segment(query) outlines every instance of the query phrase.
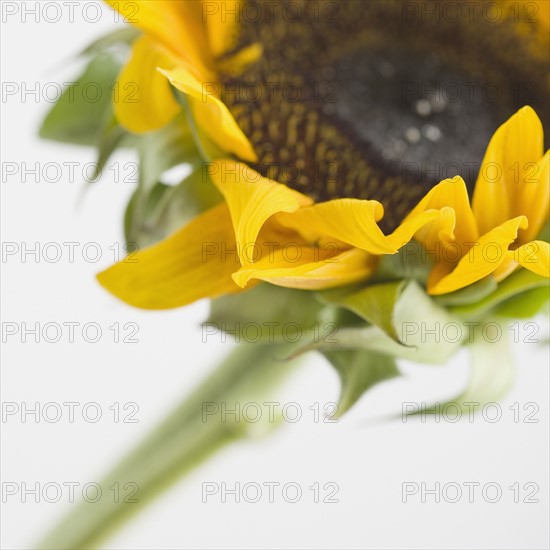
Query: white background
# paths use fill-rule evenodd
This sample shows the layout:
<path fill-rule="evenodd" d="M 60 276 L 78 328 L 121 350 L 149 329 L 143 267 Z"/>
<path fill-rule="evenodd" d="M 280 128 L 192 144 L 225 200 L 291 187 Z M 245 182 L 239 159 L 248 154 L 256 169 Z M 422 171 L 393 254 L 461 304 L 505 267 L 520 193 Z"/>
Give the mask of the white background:
<path fill-rule="evenodd" d="M 446 367 L 403 366 L 406 378 L 380 386 L 367 395 L 352 412 L 337 424 L 314 423 L 310 405 L 336 401 L 339 388 L 336 375 L 320 357 L 308 357 L 295 379 L 280 393 L 279 402 L 297 401 L 304 417 L 264 440 L 239 444 L 226 450 L 163 495 L 109 542 L 108 548 L 127 549 L 241 548 L 548 549 L 548 349 L 534 344 L 516 344 L 513 351 L 519 367 L 514 389 L 502 403 L 503 419 L 493 424 L 479 417 L 473 422 L 396 421 L 368 424 L 365 419 L 400 412 L 402 401 L 424 401 L 452 396 L 466 382 L 468 357 L 463 352 Z M 2 477 L 3 483 L 92 482 L 150 429 L 228 352 L 231 344 L 201 340 L 200 324 L 208 312 L 206 301 L 172 312 L 142 312 L 123 305 L 99 288 L 93 275 L 113 261 L 112 245 L 122 242 L 121 218 L 133 184 L 114 181 L 111 171 L 79 201 L 83 189 L 79 179 L 71 184 L 65 176 L 58 182 L 34 181 L 34 176 L 5 176 L 5 163 L 39 163 L 76 161 L 82 164 L 95 160 L 91 150 L 39 141 L 37 137 L 38 122 L 50 106 L 45 100 L 19 94 L 2 98 L 2 241 L 18 243 L 99 243 L 103 255 L 96 264 L 83 259 L 80 246 L 73 264 L 65 254 L 56 264 L 15 255 L 3 261 L 2 322 L 24 323 L 96 322 L 104 329 L 98 344 L 85 343 L 78 328 L 75 343 L 68 343 L 66 335 L 57 343 L 22 341 L 20 334 L 9 338 L 2 351 L 2 401 L 19 403 L 98 402 L 104 414 L 98 423 L 85 422 L 79 414 L 72 425 L 65 415 L 58 423 L 35 422 L 32 416 L 2 419 Z M 52 15 L 27 16 L 6 14 L 2 27 L 2 81 L 43 90 L 44 83 L 70 81 L 82 66 L 73 54 L 114 25 L 112 12 L 105 10 L 97 23 L 93 6 L 87 14 L 77 7 L 72 24 L 66 8 L 60 21 L 51 23 Z M 7 497 L 2 506 L 2 548 L 26 549 L 66 511 L 69 503 L 21 502 L 21 495 Z M 301 501 L 293 505 L 277 495 L 275 503 L 220 502 L 220 497 L 201 502 L 201 483 L 296 482 L 305 490 Z M 465 493 L 458 503 L 420 501 L 419 494 L 402 503 L 402 482 L 434 483 L 496 482 L 504 489 L 500 502 L 487 503 L 478 491 L 472 504 Z M 309 485 L 334 481 L 340 487 L 336 504 L 313 503 Z M 109 408 L 114 402 L 139 404 L 138 424 L 114 423 Z M 114 343 L 110 327 L 114 322 L 139 324 L 138 344 Z M 537 483 L 539 503 L 514 503 L 510 484 Z M 513 422 L 512 403 L 538 405 L 537 423 Z M 133 161 L 131 156 L 118 155 L 116 162 Z"/>

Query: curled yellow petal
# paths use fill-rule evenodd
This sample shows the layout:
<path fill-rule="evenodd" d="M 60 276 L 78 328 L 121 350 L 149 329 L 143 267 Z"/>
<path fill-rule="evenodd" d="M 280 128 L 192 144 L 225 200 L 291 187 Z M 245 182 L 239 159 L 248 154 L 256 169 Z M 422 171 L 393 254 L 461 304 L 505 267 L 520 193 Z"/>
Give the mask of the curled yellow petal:
<path fill-rule="evenodd" d="M 206 26 L 203 21 L 204 16 L 202 2 L 195 0 L 137 0 L 131 1 L 105 0 L 109 5 L 123 15 L 128 22 L 136 26 L 157 43 L 162 45 L 180 59 L 195 67 L 200 72 L 206 75 L 212 66 L 212 56 Z"/>
<path fill-rule="evenodd" d="M 505 260 L 501 264 L 492 274 L 497 283 L 500 282 L 510 275 L 517 269 L 519 264 L 514 260 L 514 251 L 510 250 L 506 254 Z"/>
<path fill-rule="evenodd" d="M 294 228 L 306 239 L 312 242 L 323 242 L 331 238 L 341 241 L 374 254 L 392 254 L 397 252 L 380 229 L 377 223 L 383 216 L 383 207 L 379 202 L 374 201 L 345 198 L 320 203 L 301 209 L 295 213 L 277 216 L 277 220 L 285 226 Z"/>
<path fill-rule="evenodd" d="M 377 255 L 394 254 L 424 228 L 433 225 L 439 220 L 451 215 L 454 221 L 454 211 L 450 209 L 440 209 L 420 210 L 405 220 L 392 234 L 385 236 L 378 224 L 383 216 L 383 207 L 379 202 L 374 201 L 345 198 L 332 200 L 310 206 L 289 214 L 281 214 L 276 217 L 277 221 L 286 227 L 292 228 L 301 234 L 306 240 L 313 242 L 326 243 L 330 241 L 345 243 L 358 248 L 366 252 Z"/>
<path fill-rule="evenodd" d="M 140 133 L 158 129 L 166 125 L 179 112 L 180 108 L 173 95 L 169 81 L 156 70 L 160 66 L 171 66 L 174 62 L 169 55 L 146 36 L 142 36 L 134 42 L 130 59 L 119 75 L 113 99 L 115 114 L 120 124 L 131 132 Z"/>
<path fill-rule="evenodd" d="M 202 0 L 202 18 L 207 30 L 208 38 L 210 49 L 215 57 L 217 57 L 225 53 L 233 47 L 236 40 L 240 18 L 240 9 L 242 5 L 242 0 Z"/>
<path fill-rule="evenodd" d="M 416 238 L 430 250 L 434 250 L 440 242 L 447 243 L 455 240 L 463 252 L 467 251 L 469 247 L 468 243 L 475 243 L 479 237 L 478 227 L 469 200 L 467 188 L 462 178 L 458 176 L 453 178 L 444 180 L 430 190 L 406 218 L 405 222 L 413 219 L 421 213 L 427 210 L 434 209 L 441 210 L 441 216 L 417 234 Z"/>
<path fill-rule="evenodd" d="M 273 215 L 280 212 L 294 212 L 302 206 L 312 203 L 312 199 L 283 185 L 263 177 L 246 165 L 230 160 L 211 162 L 207 169 L 209 175 L 213 182 L 224 196 L 231 213 L 237 243 L 239 243 L 239 252 L 242 265 L 253 263 L 253 258 L 249 257 L 248 251 L 255 243 L 261 229 L 267 220 Z"/>
<path fill-rule="evenodd" d="M 345 250 L 340 253 L 336 248 L 327 250 L 314 249 L 293 243 L 273 251 L 252 266 L 243 267 L 232 276 L 239 286 L 244 287 L 252 280 L 256 279 L 265 281 L 275 285 L 291 288 L 311 290 L 330 288 L 353 283 L 367 278 L 375 271 L 378 258 L 358 249 Z"/>
<path fill-rule="evenodd" d="M 257 160 L 256 154 L 248 139 L 238 125 L 235 119 L 225 104 L 218 97 L 221 85 L 214 80 L 199 79 L 188 66 L 181 64 L 174 68 L 161 71 L 171 82 L 175 87 L 189 96 L 191 107 L 198 126 L 206 133 L 211 140 L 223 150 L 234 154 L 239 158 L 246 161 L 253 162 Z"/>
<path fill-rule="evenodd" d="M 392 234 L 387 237 L 388 241 L 395 250 L 399 249 L 410 241 L 413 237 L 420 242 L 424 243 L 428 251 L 431 240 L 428 236 L 432 234 L 434 241 L 437 235 L 437 239 L 446 242 L 450 240 L 448 237 L 442 238 L 446 231 L 451 232 L 455 224 L 456 217 L 454 209 L 449 207 L 445 207 L 439 210 L 435 209 L 426 210 L 407 218 Z"/>
<path fill-rule="evenodd" d="M 166 239 L 133 255 L 111 267 L 97 276 L 100 284 L 117 297 L 130 305 L 145 309 L 167 309 L 182 306 L 206 297 L 213 297 L 227 293 L 239 292 L 239 288 L 230 277 L 240 266 L 235 250 L 235 242 L 229 212 L 226 205 L 222 204 L 209 210 Z"/>
<path fill-rule="evenodd" d="M 431 273 L 428 283 L 428 292 L 433 295 L 449 293 L 469 285 L 496 271 L 508 258 L 507 254 L 509 246 L 517 237 L 519 229 L 527 227 L 527 220 L 523 215 L 505 222 L 482 236 L 466 255 L 461 258 L 455 267 L 445 262 L 438 263 L 435 270 Z"/>
<path fill-rule="evenodd" d="M 546 242 L 536 240 L 521 246 L 516 250 L 514 252 L 514 260 L 522 266 L 538 275 L 546 277 L 550 277 L 550 244 Z"/>
<path fill-rule="evenodd" d="M 498 282 L 502 280 L 512 273 L 517 268 L 521 266 L 539 275 L 546 277 L 550 277 L 550 247 L 549 243 L 537 240 L 525 244 L 519 247 L 515 250 L 508 251 L 506 259 L 497 270 L 493 274 Z"/>
<path fill-rule="evenodd" d="M 550 3 L 546 0 L 534 0 L 536 4 L 537 9 L 536 11 L 536 15 L 541 24 L 543 31 L 547 33 L 550 27 Z"/>

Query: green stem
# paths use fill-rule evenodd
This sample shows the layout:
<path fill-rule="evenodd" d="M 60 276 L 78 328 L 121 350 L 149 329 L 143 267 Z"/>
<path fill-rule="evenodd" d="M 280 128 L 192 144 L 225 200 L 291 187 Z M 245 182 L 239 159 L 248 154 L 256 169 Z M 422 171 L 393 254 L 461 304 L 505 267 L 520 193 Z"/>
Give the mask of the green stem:
<path fill-rule="evenodd" d="M 223 401 L 229 410 L 234 409 L 237 403 L 261 399 L 278 386 L 294 369 L 296 362 L 283 360 L 291 353 L 292 344 L 243 344 L 238 346 L 214 373 L 205 381 L 179 406 L 131 453 L 118 464 L 100 483 L 104 496 L 97 502 L 83 502 L 75 506 L 63 520 L 35 547 L 39 549 L 75 549 L 94 548 L 157 495 L 222 447 L 229 443 L 247 436 L 250 425 L 230 414 L 228 421 L 220 415 L 207 415 L 204 411 L 214 411 Z M 127 483 L 130 489 L 137 489 L 133 502 L 123 502 L 130 490 L 122 490 Z M 119 502 L 115 502 L 115 494 L 109 488 L 114 484 L 121 488 Z"/>

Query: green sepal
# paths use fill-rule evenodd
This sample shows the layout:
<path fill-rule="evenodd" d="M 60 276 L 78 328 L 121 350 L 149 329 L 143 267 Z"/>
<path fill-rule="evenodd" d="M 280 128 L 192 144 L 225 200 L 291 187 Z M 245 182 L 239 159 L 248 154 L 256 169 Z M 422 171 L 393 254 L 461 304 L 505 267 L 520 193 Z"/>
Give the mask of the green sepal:
<path fill-rule="evenodd" d="M 153 186 L 145 196 L 145 202 L 140 206 L 139 219 L 136 207 L 140 191 L 136 191 L 133 195 L 127 206 L 124 219 L 124 229 L 127 242 L 136 244 L 141 248 L 151 245 L 163 239 L 183 226 L 201 213 L 221 202 L 223 198 L 219 192 L 209 180 L 203 181 L 202 171 L 198 169 L 193 172 L 179 184 L 174 186 L 158 182 Z"/>
<path fill-rule="evenodd" d="M 295 343 L 299 346 L 302 342 L 309 342 L 324 339 L 330 339 L 330 334 L 337 331 L 337 325 L 330 319 L 324 319 L 322 313 L 323 306 L 316 298 L 316 294 L 310 291 L 290 289 L 266 283 L 262 283 L 243 293 L 223 296 L 211 301 L 211 307 L 208 319 L 204 324 L 209 325 L 212 329 L 227 333 L 238 342 L 284 342 Z"/>
<path fill-rule="evenodd" d="M 126 51 L 136 39 L 141 35 L 141 31 L 135 27 L 128 25 L 126 25 L 102 36 L 91 43 L 82 51 L 80 55 L 85 56 L 95 55 L 113 49 L 117 49 L 124 48 Z"/>
<path fill-rule="evenodd" d="M 542 286 L 528 290 L 514 297 L 507 299 L 494 309 L 494 315 L 502 317 L 521 319 L 526 319 L 531 318 L 540 313 L 546 312 L 548 315 L 548 303 L 550 299 L 550 286 Z"/>
<path fill-rule="evenodd" d="M 550 219 L 547 219 L 537 237 L 537 240 L 540 240 L 545 242 L 549 242 L 550 240 Z"/>
<path fill-rule="evenodd" d="M 444 306 L 458 306 L 474 304 L 478 303 L 481 300 L 493 293 L 499 287 L 493 276 L 488 276 L 462 289 L 449 293 L 434 297 L 436 302 Z"/>
<path fill-rule="evenodd" d="M 433 404 L 427 407 L 418 409 L 407 414 L 414 416 L 420 414 L 438 414 L 449 408 L 449 414 L 466 415 L 478 410 L 487 404 L 497 402 L 507 394 L 514 380 L 516 366 L 509 348 L 507 337 L 496 342 L 487 342 L 479 334 L 474 339 L 474 343 L 469 346 L 471 362 L 470 367 L 470 378 L 466 388 L 454 398 Z M 479 333 L 479 328 L 475 331 Z"/>
<path fill-rule="evenodd" d="M 499 283 L 495 291 L 479 301 L 479 302 L 467 305 L 455 306 L 449 308 L 452 313 L 462 318 L 471 320 L 485 317 L 488 313 L 493 311 L 502 303 L 517 296 L 517 302 L 513 305 L 518 313 L 521 311 L 521 298 L 524 292 L 537 288 L 544 287 L 548 288 L 549 282 L 547 278 L 537 275 L 526 269 L 520 269 Z M 532 309 L 532 304 L 528 302 L 527 307 L 528 312 Z"/>
<path fill-rule="evenodd" d="M 202 161 L 194 141 L 192 133 L 184 115 L 179 113 L 168 125 L 159 130 L 143 134 L 139 140 L 138 149 L 140 160 L 140 186 L 146 191 L 150 190 L 159 180 L 161 175 L 166 171 L 178 165 L 185 163 L 198 166 Z"/>
<path fill-rule="evenodd" d="M 394 282 L 370 285 L 358 291 L 342 288 L 324 291 L 319 293 L 322 300 L 328 303 L 338 305 L 347 308 L 365 320 L 381 329 L 396 342 L 401 343 L 397 334 L 394 322 L 394 311 L 397 303 L 407 283 L 405 280 Z"/>
<path fill-rule="evenodd" d="M 415 280 L 423 286 L 426 286 L 429 275 L 433 267 L 434 263 L 424 246 L 413 240 L 406 244 L 395 254 L 382 256 L 378 265 L 376 272 L 372 278 L 372 282 L 382 282 L 402 280 Z"/>
<path fill-rule="evenodd" d="M 459 349 L 468 334 L 461 321 L 427 295 L 416 281 L 408 281 L 395 304 L 393 315 L 393 325 L 399 341 L 390 337 L 388 333 L 376 326 L 348 326 L 340 327 L 332 341 L 307 342 L 294 353 L 301 353 L 315 349 L 322 352 L 349 349 L 360 349 L 427 364 L 442 364 Z M 441 337 L 441 328 L 450 324 L 455 324 L 461 337 L 454 340 Z M 435 331 L 438 337 L 429 334 L 428 331 Z"/>
<path fill-rule="evenodd" d="M 139 179 L 138 186 L 127 207 L 124 222 L 126 240 L 144 246 L 155 242 L 166 236 L 196 215 L 220 201 L 221 197 L 210 181 L 204 177 L 200 168 L 201 160 L 185 117 L 182 113 L 176 117 L 172 122 L 160 130 L 141 135 L 138 142 L 139 162 Z M 177 186 L 170 186 L 162 183 L 162 175 L 170 169 L 183 164 L 190 164 L 194 169 L 191 175 Z M 174 204 L 170 204 L 170 200 L 174 200 Z"/>
<path fill-rule="evenodd" d="M 392 357 L 382 354 L 357 349 L 349 350 L 327 351 L 323 353 L 338 373 L 341 381 L 341 389 L 338 406 L 338 417 L 346 412 L 372 387 L 384 381 L 391 379 L 400 375 L 395 361 Z"/>
<path fill-rule="evenodd" d="M 40 132 L 42 138 L 88 146 L 95 146 L 97 150 L 96 168 L 88 182 L 95 182 L 99 178 L 109 159 L 116 149 L 124 147 L 136 147 L 139 138 L 128 132 L 118 124 L 113 111 L 113 91 L 120 71 L 131 44 L 140 33 L 137 29 L 128 26 L 114 31 L 99 38 L 81 52 L 80 57 L 92 57 L 86 69 L 73 85 L 69 86 L 60 99 L 44 119 Z M 83 95 L 83 91 L 90 82 L 95 86 L 96 82 L 101 88 L 101 102 L 90 101 Z"/>
<path fill-rule="evenodd" d="M 120 67 L 120 61 L 114 56 L 108 53 L 102 53 L 93 58 L 88 64 L 80 77 L 66 88 L 60 98 L 45 117 L 39 131 L 40 137 L 65 143 L 93 146 L 98 144 L 106 126 L 111 122 L 113 116 L 112 103 L 113 86 L 116 80 Z"/>
<path fill-rule="evenodd" d="M 121 127 L 113 116 L 109 124 L 105 126 L 98 140 L 97 147 L 97 156 L 95 169 L 93 174 L 90 179 L 91 182 L 97 181 L 101 176 L 104 169 L 112 155 L 118 149 L 124 147 L 135 147 L 138 138 L 130 134 L 122 127 Z"/>

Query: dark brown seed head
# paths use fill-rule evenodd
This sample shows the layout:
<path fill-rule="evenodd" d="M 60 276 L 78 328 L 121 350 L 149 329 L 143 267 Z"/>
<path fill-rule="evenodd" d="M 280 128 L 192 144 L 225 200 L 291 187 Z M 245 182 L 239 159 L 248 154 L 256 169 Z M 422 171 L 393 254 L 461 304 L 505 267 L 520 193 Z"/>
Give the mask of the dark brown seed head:
<path fill-rule="evenodd" d="M 239 48 L 258 41 L 263 46 L 263 56 L 238 75 L 222 74 L 223 97 L 260 158 L 255 168 L 267 176 L 321 201 L 344 197 L 379 200 L 385 207 L 384 230 L 393 230 L 421 197 L 440 180 L 460 174 L 472 188 L 488 141 L 495 129 L 520 107 L 530 103 L 544 120 L 548 120 L 547 41 L 538 21 L 517 23 L 516 17 L 503 9 L 499 20 L 491 10 L 472 11 L 472 2 L 451 2 L 459 8 L 445 10 L 446 0 L 441 2 L 281 0 L 278 4 L 261 0 L 248 0 L 241 12 Z"/>

